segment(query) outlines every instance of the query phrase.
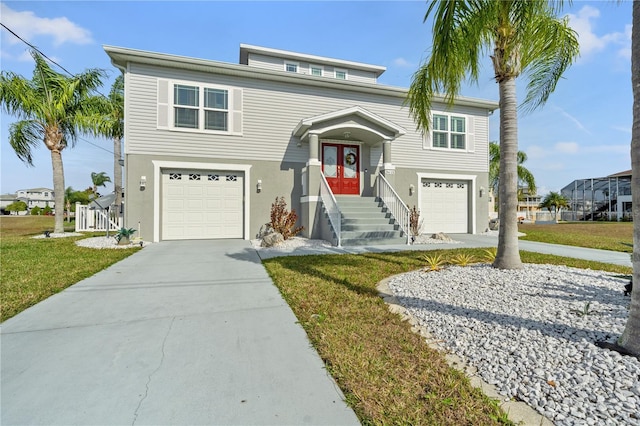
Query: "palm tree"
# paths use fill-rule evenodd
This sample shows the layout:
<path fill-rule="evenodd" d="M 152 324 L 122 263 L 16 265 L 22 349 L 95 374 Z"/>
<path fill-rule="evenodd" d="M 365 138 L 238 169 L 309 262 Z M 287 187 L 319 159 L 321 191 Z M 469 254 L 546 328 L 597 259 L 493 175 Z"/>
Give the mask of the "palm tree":
<path fill-rule="evenodd" d="M 0 103 L 4 111 L 20 119 L 9 127 L 9 141 L 17 156 L 29 166 L 33 166 L 32 150 L 42 142 L 51 151 L 55 207 L 55 233 L 63 233 L 64 203 L 65 190 L 62 151 L 70 144 L 74 146 L 78 131 L 85 133 L 89 131 L 86 117 L 90 112 L 88 106 L 93 93 L 102 83 L 104 71 L 95 69 L 88 70 L 83 73 L 68 77 L 54 71 L 39 53 L 31 50 L 31 54 L 35 61 L 35 67 L 32 79 L 28 80 L 12 72 L 2 71 L 0 75 Z"/>
<path fill-rule="evenodd" d="M 105 173 L 107 172 L 99 172 L 101 173 L 92 172 L 91 175 L 92 185 L 93 183 L 92 189 L 94 196 L 97 198 L 99 195 L 97 191 L 99 186 L 105 187 L 107 182 L 111 182 L 111 181 L 110 177 Z"/>
<path fill-rule="evenodd" d="M 493 190 L 494 194 L 498 192 L 499 184 L 500 154 L 500 147 L 498 143 L 494 141 L 491 141 L 489 147 L 489 187 Z M 535 194 L 537 190 L 534 176 L 523 164 L 528 158 L 525 152 L 521 151 L 518 151 L 517 156 L 517 166 L 518 186 L 519 188 L 523 187 L 527 189 L 529 194 Z"/>
<path fill-rule="evenodd" d="M 632 291 L 629 316 L 623 333 L 618 341 L 619 346 L 640 357 L 640 225 L 640 1 L 634 1 L 632 6 L 633 10 L 632 53 L 631 58 L 632 64 L 633 108 L 633 118 L 631 148 L 632 174 L 632 207 L 634 244 L 633 253 L 633 280 L 636 288 Z"/>
<path fill-rule="evenodd" d="M 552 92 L 563 73 L 578 56 L 579 46 L 576 33 L 568 26 L 568 20 L 556 18 L 562 3 L 543 0 L 487 0 L 443 1 L 430 3 L 424 19 L 434 15 L 431 55 L 414 75 L 408 94 L 407 102 L 419 128 L 429 132 L 432 100 L 437 93 L 445 93 L 447 102 L 452 106 L 464 80 L 478 82 L 481 58 L 485 52 L 490 52 L 496 82 L 499 86 L 500 126 L 500 156 L 499 179 L 500 221 L 498 249 L 493 267 L 513 270 L 522 267 L 518 248 L 517 223 L 517 105 L 515 80 L 523 72 L 529 77 L 528 92 L 522 106 L 530 111 L 544 104 Z"/>
<path fill-rule="evenodd" d="M 563 195 L 557 192 L 552 191 L 544 197 L 540 205 L 541 208 L 548 208 L 549 212 L 553 212 L 554 221 L 558 222 L 558 213 L 560 213 L 562 209 L 569 206 L 569 200 Z"/>
<path fill-rule="evenodd" d="M 120 164 L 122 153 L 122 140 L 124 136 L 124 77 L 121 75 L 116 78 L 108 96 L 109 97 L 97 98 L 94 109 L 100 113 L 92 117 L 96 136 L 103 136 L 113 140 L 114 163 L 114 189 L 116 196 L 115 204 L 119 207 L 122 201 L 122 165 Z"/>

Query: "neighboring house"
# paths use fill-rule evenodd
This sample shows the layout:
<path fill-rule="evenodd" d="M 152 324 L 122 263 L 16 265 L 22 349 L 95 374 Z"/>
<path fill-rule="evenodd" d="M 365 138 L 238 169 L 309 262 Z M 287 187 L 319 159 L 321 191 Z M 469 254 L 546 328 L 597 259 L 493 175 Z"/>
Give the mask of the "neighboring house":
<path fill-rule="evenodd" d="M 535 220 L 536 214 L 542 210 L 540 206 L 542 199 L 541 195 L 533 194 L 529 193 L 528 188 L 522 188 L 522 191 L 519 195 L 517 210 L 518 212 L 518 218 L 521 218 L 525 220 Z"/>
<path fill-rule="evenodd" d="M 23 201 L 26 203 L 29 210 L 37 206 L 38 207 L 43 208 L 47 206 L 47 205 L 53 209 L 55 208 L 54 193 L 52 189 L 46 188 L 34 188 L 32 189 L 24 189 L 16 191 L 16 200 Z"/>
<path fill-rule="evenodd" d="M 599 220 L 611 220 L 615 221 L 626 220 L 631 220 L 632 211 L 631 178 L 632 171 L 628 170 L 604 177 L 595 178 L 578 179 L 563 187 L 560 193 L 569 199 L 570 210 L 562 213 L 562 220 L 584 220 L 588 221 Z"/>
<path fill-rule="evenodd" d="M 440 97 L 433 102 L 433 131 L 423 137 L 404 104 L 408 89 L 376 84 L 385 67 L 254 46 L 240 45 L 240 64 L 235 64 L 108 46 L 104 49 L 125 76 L 125 142 L 124 149 L 127 198 L 125 212 L 125 225 L 139 227 L 141 238 L 151 241 L 211 238 L 254 238 L 269 220 L 271 204 L 281 195 L 298 214 L 305 236 L 338 242 L 323 210 L 336 211 L 324 181 L 323 175 L 345 217 L 340 234 L 343 243 L 363 244 L 372 235 L 378 243 L 385 237 L 407 237 L 403 232 L 378 230 L 367 212 L 385 218 L 373 197 L 384 184 L 378 176 L 383 174 L 409 209 L 415 205 L 421 210 L 422 232 L 473 233 L 485 231 L 487 222 L 489 115 L 498 108 L 498 102 L 460 97 L 450 109 Z M 363 199 L 364 207 L 352 206 Z"/>
<path fill-rule="evenodd" d="M 16 195 L 15 193 L 11 194 L 11 193 L 7 194 L 0 194 L 0 214 L 10 214 L 5 209 L 7 206 L 11 204 L 17 200 Z"/>

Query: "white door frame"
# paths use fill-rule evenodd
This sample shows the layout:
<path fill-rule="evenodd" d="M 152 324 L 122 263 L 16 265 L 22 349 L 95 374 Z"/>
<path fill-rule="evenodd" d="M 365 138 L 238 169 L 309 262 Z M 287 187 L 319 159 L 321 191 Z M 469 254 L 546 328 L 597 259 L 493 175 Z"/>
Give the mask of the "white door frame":
<path fill-rule="evenodd" d="M 476 175 L 451 174 L 431 173 L 417 173 L 418 179 L 418 206 L 421 206 L 422 190 L 422 179 L 433 179 L 460 180 L 469 182 L 471 199 L 470 207 L 471 211 L 469 215 L 471 219 L 471 234 L 476 234 L 476 201 L 475 197 L 476 189 Z"/>
<path fill-rule="evenodd" d="M 239 171 L 244 172 L 244 189 L 243 200 L 244 210 L 243 239 L 249 240 L 250 208 L 250 187 L 249 182 L 251 165 L 237 164 L 213 163 L 192 162 L 178 161 L 166 161 L 152 160 L 154 172 L 154 192 L 153 233 L 153 242 L 160 242 L 160 237 L 161 219 L 160 221 L 161 207 L 160 191 L 163 184 L 161 179 L 162 169 L 212 170 L 231 171 Z"/>

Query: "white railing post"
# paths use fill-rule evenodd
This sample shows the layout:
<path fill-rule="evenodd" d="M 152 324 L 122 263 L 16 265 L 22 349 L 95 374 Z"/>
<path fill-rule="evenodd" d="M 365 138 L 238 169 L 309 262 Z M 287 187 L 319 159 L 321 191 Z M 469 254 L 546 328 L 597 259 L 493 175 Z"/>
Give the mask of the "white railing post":
<path fill-rule="evenodd" d="M 320 197 L 324 207 L 329 217 L 329 221 L 333 230 L 337 237 L 337 246 L 341 248 L 341 224 L 342 216 L 335 197 L 330 188 L 323 173 L 321 173 Z"/>
<path fill-rule="evenodd" d="M 377 190 L 378 198 L 380 198 L 385 206 L 390 212 L 393 217 L 398 223 L 401 230 L 405 233 L 407 240 L 407 244 L 410 244 L 410 211 L 393 188 L 382 174 L 378 174 L 377 185 Z"/>

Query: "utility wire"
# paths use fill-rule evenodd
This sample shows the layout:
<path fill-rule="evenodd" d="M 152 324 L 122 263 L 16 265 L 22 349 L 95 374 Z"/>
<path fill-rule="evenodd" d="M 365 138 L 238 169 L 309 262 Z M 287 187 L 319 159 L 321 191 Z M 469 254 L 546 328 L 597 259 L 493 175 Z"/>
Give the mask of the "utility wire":
<path fill-rule="evenodd" d="M 0 22 L 0 25 L 13 35 L 32 49 L 34 50 L 53 64 L 57 66 L 64 71 L 70 76 L 73 77 L 74 75 L 64 67 L 52 59 L 43 52 L 38 48 L 29 42 L 24 39 L 4 24 L 5 23 Z M 78 139 L 96 147 L 112 154 L 116 154 L 114 152 L 93 143 L 81 137 L 77 136 L 77 140 Z M 97 93 L 106 99 L 108 98 L 105 95 L 99 92 Z"/>

